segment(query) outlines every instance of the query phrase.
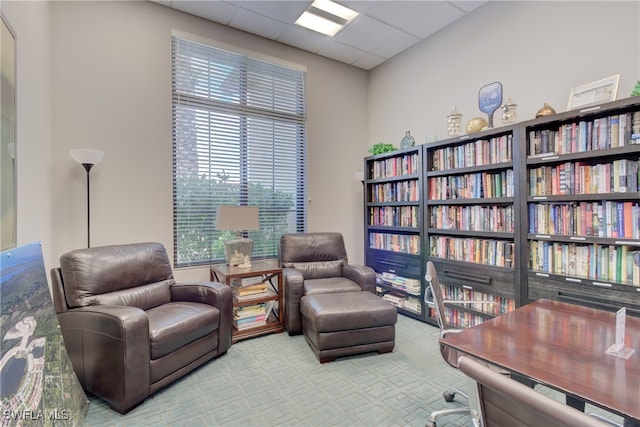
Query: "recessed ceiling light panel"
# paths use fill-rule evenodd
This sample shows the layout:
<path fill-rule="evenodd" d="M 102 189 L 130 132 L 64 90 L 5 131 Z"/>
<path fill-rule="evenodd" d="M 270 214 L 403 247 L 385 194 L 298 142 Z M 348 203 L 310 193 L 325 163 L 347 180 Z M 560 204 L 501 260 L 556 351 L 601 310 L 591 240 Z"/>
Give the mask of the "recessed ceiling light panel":
<path fill-rule="evenodd" d="M 358 15 L 358 13 L 341 5 L 328 0 L 315 0 L 311 5 L 294 23 L 312 30 L 329 36 L 333 36 Z"/>

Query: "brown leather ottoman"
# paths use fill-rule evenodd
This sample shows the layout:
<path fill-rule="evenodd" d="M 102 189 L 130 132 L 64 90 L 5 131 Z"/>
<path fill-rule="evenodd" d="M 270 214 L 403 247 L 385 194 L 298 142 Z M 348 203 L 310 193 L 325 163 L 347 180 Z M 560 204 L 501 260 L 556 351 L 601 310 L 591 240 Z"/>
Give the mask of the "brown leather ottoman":
<path fill-rule="evenodd" d="M 309 295 L 302 297 L 300 307 L 302 318 L 303 333 L 308 343 L 321 363 L 332 361 L 338 357 L 376 351 L 380 353 L 392 352 L 395 344 L 395 324 L 397 320 L 397 311 L 396 307 L 372 293 L 367 291 L 351 292 Z"/>

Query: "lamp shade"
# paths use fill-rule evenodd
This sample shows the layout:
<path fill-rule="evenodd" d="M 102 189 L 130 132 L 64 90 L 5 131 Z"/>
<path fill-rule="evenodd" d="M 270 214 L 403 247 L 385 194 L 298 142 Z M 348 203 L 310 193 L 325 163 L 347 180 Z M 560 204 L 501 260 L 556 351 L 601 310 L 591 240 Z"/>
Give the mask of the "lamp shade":
<path fill-rule="evenodd" d="M 216 230 L 223 230 L 237 231 L 248 230 L 259 230 L 259 222 L 258 218 L 259 208 L 256 206 L 245 206 L 223 205 L 217 207 L 216 216 Z"/>
<path fill-rule="evenodd" d="M 70 152 L 71 157 L 77 162 L 81 164 L 87 164 L 94 165 L 99 163 L 103 158 L 104 152 L 100 150 L 90 149 L 71 149 Z"/>

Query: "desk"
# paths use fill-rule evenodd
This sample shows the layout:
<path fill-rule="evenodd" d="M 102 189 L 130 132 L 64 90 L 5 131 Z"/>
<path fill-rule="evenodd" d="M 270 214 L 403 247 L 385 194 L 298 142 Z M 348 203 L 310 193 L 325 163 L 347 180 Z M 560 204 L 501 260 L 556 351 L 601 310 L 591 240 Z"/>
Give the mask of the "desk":
<path fill-rule="evenodd" d="M 615 313 L 554 301 L 542 299 L 527 305 L 456 334 L 452 334 L 441 340 L 442 344 L 493 364 L 562 392 L 573 398 L 579 399 L 624 417 L 631 426 L 640 422 L 640 318 L 626 317 L 626 329 L 625 344 L 636 351 L 627 360 L 607 355 L 605 351 L 615 340 Z"/>
<path fill-rule="evenodd" d="M 282 270 L 279 265 L 277 260 L 253 260 L 251 268 L 241 268 L 220 264 L 210 265 L 210 272 L 211 280 L 222 282 L 230 286 L 233 279 L 239 279 L 259 276 L 265 281 L 269 282 L 273 292 L 269 295 L 240 301 L 234 296 L 233 306 L 234 310 L 240 307 L 272 301 L 276 301 L 276 306 L 273 311 L 276 316 L 275 321 L 268 319 L 265 325 L 255 327 L 247 329 L 239 330 L 234 327 L 232 333 L 232 342 L 235 343 L 240 340 L 259 336 L 271 333 L 279 333 L 285 330 L 283 322 L 284 317 L 283 290 Z M 274 279 L 278 283 L 273 283 Z"/>

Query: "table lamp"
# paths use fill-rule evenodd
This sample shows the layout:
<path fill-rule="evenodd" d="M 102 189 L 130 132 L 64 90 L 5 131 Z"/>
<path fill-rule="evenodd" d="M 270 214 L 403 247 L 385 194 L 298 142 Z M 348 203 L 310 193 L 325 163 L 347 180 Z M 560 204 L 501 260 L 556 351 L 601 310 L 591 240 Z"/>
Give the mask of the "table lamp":
<path fill-rule="evenodd" d="M 241 206 L 223 205 L 217 207 L 216 216 L 216 230 L 236 231 L 236 237 L 225 241 L 225 256 L 227 265 L 242 268 L 250 268 L 253 245 L 253 241 L 248 238 L 242 237 L 241 232 L 251 230 L 259 230 L 259 225 L 258 216 L 259 210 L 257 206 Z"/>

